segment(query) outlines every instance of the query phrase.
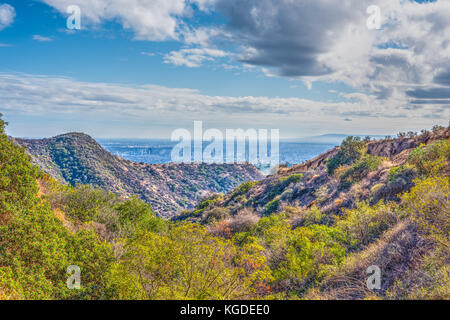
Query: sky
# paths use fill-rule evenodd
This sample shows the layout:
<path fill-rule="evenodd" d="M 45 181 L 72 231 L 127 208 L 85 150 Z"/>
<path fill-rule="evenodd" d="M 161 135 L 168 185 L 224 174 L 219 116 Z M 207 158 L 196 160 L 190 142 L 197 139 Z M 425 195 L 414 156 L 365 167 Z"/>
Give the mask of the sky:
<path fill-rule="evenodd" d="M 419 131 L 437 125 L 448 125 L 450 112 L 450 0 L 426 1 L 390 0 L 139 0 L 0 0 L 0 111 L 9 123 L 8 134 L 20 137 L 47 137 L 73 131 L 84 132 L 98 138 L 169 138 L 174 129 L 183 128 L 193 131 L 193 121 L 203 121 L 204 128 L 231 129 L 279 129 L 282 138 L 292 138 L 332 133 L 355 134 L 394 134 L 400 131 Z M 80 10 L 80 28 L 70 29 L 74 22 L 73 11 L 67 8 L 76 5 Z"/>

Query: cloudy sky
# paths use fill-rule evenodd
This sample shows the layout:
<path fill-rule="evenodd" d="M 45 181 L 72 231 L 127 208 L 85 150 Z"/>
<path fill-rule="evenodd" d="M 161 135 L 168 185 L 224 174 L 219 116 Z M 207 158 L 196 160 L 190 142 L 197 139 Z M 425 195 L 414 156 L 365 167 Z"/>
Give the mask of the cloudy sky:
<path fill-rule="evenodd" d="M 86 0 L 0 0 L 0 111 L 9 122 L 8 133 L 15 136 L 36 137 L 50 136 L 70 131 L 82 131 L 97 137 L 169 138 L 175 128 L 192 128 L 194 120 L 202 120 L 206 128 L 278 128 L 282 137 L 289 138 L 331 133 L 360 134 L 393 134 L 397 132 L 430 128 L 435 124 L 448 125 L 450 112 L 450 0 L 427 1 L 387 0 Z M 80 7 L 81 30 L 67 28 L 68 8 L 71 4 Z M 375 7 L 380 9 L 380 29 L 375 28 L 377 20 Z"/>

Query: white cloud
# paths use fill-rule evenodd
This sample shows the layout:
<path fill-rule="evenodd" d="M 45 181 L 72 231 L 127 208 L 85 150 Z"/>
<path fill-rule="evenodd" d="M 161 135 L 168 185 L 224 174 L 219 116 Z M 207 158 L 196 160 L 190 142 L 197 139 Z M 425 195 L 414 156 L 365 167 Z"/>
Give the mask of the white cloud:
<path fill-rule="evenodd" d="M 115 20 L 122 24 L 124 28 L 133 31 L 137 40 L 144 40 L 159 41 L 179 38 L 179 28 L 183 18 L 192 14 L 191 4 L 196 4 L 202 10 L 209 10 L 212 2 L 209 0 L 153 0 L 148 1 L 144 0 L 41 0 L 66 15 L 66 10 L 69 5 L 78 5 L 81 10 L 81 15 L 82 23 L 99 24 L 109 20 Z"/>
<path fill-rule="evenodd" d="M 302 80 L 309 89 L 313 88 L 316 81 L 331 82 L 344 82 L 358 91 L 366 92 L 374 104 L 371 109 L 388 106 L 388 113 L 413 105 L 417 108 L 414 90 L 426 90 L 431 93 L 438 91 L 430 89 L 450 87 L 450 0 L 422 3 L 400 0 L 318 0 L 312 1 L 294 0 L 127 0 L 42 0 L 64 13 L 69 3 L 81 6 L 82 18 L 91 23 L 101 23 L 107 20 L 117 21 L 135 33 L 135 38 L 141 40 L 158 40 L 177 39 L 185 45 L 180 50 L 167 53 L 164 57 L 164 62 L 179 66 L 198 67 L 207 61 L 219 60 L 225 57 L 239 61 L 243 67 L 259 67 L 268 76 L 280 76 Z M 186 18 L 194 14 L 193 5 L 206 12 L 215 11 L 226 17 L 224 25 L 194 27 L 187 25 Z M 382 17 L 382 28 L 378 30 L 369 30 L 366 23 L 369 16 L 366 11 L 370 4 L 380 6 Z M 440 104 L 431 97 L 421 101 L 420 108 L 430 108 L 435 116 L 440 109 L 432 109 Z M 369 111 L 361 113 L 374 115 L 375 111 Z M 220 60 L 220 65 L 231 65 Z M 368 101 L 357 100 L 362 104 Z M 230 48 L 237 48 L 233 53 Z M 349 101 L 356 101 L 355 96 Z"/>
<path fill-rule="evenodd" d="M 142 51 L 141 54 L 143 55 L 150 56 L 151 57 L 157 55 L 155 53 L 151 52 Z"/>
<path fill-rule="evenodd" d="M 39 35 L 34 35 L 33 38 L 33 40 L 41 42 L 50 42 L 54 40 L 52 38 Z"/>
<path fill-rule="evenodd" d="M 328 128 L 334 131 L 341 129 L 349 133 L 355 132 L 366 133 L 384 133 L 393 129 L 399 130 L 416 128 L 420 129 L 430 127 L 434 124 L 445 124 L 450 115 L 450 109 L 444 105 L 417 104 L 412 107 L 401 97 L 397 98 L 395 107 L 392 107 L 392 100 L 388 102 L 380 100 L 373 95 L 353 94 L 346 96 L 348 100 L 341 102 L 324 102 L 295 98 L 279 98 L 246 96 L 242 97 L 218 96 L 205 95 L 193 89 L 171 88 L 153 85 L 133 86 L 115 84 L 82 82 L 70 78 L 0 73 L 0 111 L 7 116 L 17 114 L 32 116 L 58 117 L 90 119 L 102 119 L 102 121 L 116 121 L 115 126 L 131 128 L 137 123 L 147 122 L 165 126 L 163 130 L 170 130 L 177 127 L 191 126 L 193 120 L 202 120 L 217 127 L 234 128 L 242 127 L 265 128 L 280 128 L 283 136 L 300 136 L 303 130 L 314 127 L 318 129 Z M 346 118 L 352 118 L 351 128 Z M 78 131 L 84 128 L 73 128 Z"/>
<path fill-rule="evenodd" d="M 267 76 L 279 76 L 302 79 L 308 86 L 315 81 L 333 81 L 344 82 L 356 89 L 371 92 L 381 99 L 391 98 L 393 102 L 405 95 L 405 91 L 419 87 L 432 87 L 450 84 L 450 0 L 445 0 L 429 3 L 418 3 L 413 1 L 391 0 L 351 0 L 341 1 L 327 0 L 305 1 L 279 0 L 249 0 L 244 2 L 237 0 L 218 0 L 217 7 L 229 20 L 226 30 L 230 33 L 234 44 L 241 47 L 240 61 L 250 65 L 259 66 Z M 368 15 L 366 10 L 369 5 L 378 5 L 381 10 L 383 27 L 379 30 L 369 30 L 366 26 Z"/>
<path fill-rule="evenodd" d="M 9 26 L 14 22 L 15 14 L 16 16 L 15 11 L 13 7 L 11 5 L 7 4 L 0 4 L 0 31 Z"/>
<path fill-rule="evenodd" d="M 209 60 L 210 61 L 214 60 L 214 58 L 222 58 L 228 55 L 227 53 L 221 50 L 214 49 L 208 48 L 191 48 L 187 49 L 182 49 L 178 51 L 173 51 L 166 55 L 165 54 L 164 61 L 166 63 L 171 63 L 177 66 L 198 67 L 205 61 Z"/>

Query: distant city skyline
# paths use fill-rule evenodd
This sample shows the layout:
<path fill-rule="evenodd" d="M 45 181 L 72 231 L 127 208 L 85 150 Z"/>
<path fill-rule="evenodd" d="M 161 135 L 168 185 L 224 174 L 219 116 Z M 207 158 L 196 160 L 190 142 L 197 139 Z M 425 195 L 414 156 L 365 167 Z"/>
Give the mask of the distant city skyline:
<path fill-rule="evenodd" d="M 450 1 L 351 0 L 345 1 L 323 0 L 310 1 L 274 0 L 126 0 L 0 0 L 0 111 L 10 124 L 7 129 L 9 135 L 21 137 L 49 137 L 68 132 L 84 132 L 96 138 L 142 138 L 168 139 L 176 128 L 192 129 L 195 120 L 203 121 L 205 127 L 219 129 L 254 128 L 279 129 L 281 140 L 328 134 L 393 135 L 400 131 L 419 131 L 437 125 L 448 125 L 450 108 Z M 73 13 L 69 6 L 80 8 L 81 29 L 68 29 L 68 21 Z M 380 23 L 379 28 L 370 27 L 378 17 Z M 379 9 L 380 17 L 375 11 L 367 9 L 372 6 Z"/>

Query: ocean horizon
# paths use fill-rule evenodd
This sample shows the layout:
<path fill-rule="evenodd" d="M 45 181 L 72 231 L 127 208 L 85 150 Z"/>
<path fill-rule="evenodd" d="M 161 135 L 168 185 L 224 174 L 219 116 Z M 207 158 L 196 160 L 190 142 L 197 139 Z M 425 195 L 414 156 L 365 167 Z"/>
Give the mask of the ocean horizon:
<path fill-rule="evenodd" d="M 173 162 L 171 159 L 171 154 L 173 147 L 179 142 L 174 142 L 170 140 L 160 139 L 97 139 L 98 143 L 106 150 L 112 154 L 134 162 L 152 164 L 164 164 Z M 279 163 L 288 166 L 299 164 L 312 159 L 338 145 L 330 142 L 329 143 L 279 141 Z M 258 165 L 257 166 L 265 175 L 270 171 L 270 167 Z M 247 143 L 245 159 L 248 161 L 248 145 Z M 270 154 L 270 142 L 267 148 Z M 204 146 L 210 143 L 205 141 Z"/>

